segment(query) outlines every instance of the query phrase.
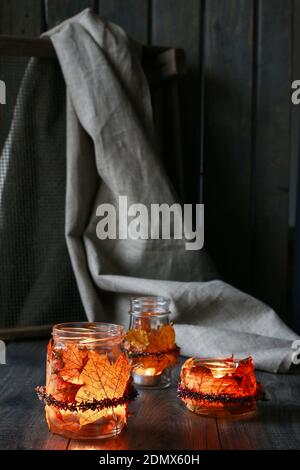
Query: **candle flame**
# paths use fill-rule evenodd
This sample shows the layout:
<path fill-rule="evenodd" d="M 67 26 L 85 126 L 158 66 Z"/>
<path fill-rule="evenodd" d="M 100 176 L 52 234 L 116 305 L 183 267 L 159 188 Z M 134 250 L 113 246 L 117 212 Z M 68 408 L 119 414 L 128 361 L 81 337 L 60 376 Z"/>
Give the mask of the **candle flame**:
<path fill-rule="evenodd" d="M 236 363 L 232 356 L 231 358 L 219 359 L 215 359 L 201 360 L 198 362 L 204 365 L 204 366 L 210 370 L 214 378 L 221 378 L 228 374 L 229 375 L 235 373 L 237 364 Z"/>
<path fill-rule="evenodd" d="M 136 374 L 144 376 L 152 376 L 161 375 L 161 371 L 158 375 L 156 372 L 155 368 L 145 368 L 139 367 L 134 370 Z"/>

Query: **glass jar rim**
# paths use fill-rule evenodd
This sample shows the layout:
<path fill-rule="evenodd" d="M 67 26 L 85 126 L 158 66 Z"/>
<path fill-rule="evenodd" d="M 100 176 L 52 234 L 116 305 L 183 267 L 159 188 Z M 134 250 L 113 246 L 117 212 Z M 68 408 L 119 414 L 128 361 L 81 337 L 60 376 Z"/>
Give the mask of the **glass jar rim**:
<path fill-rule="evenodd" d="M 225 368 L 231 363 L 233 367 L 237 368 L 240 362 L 244 360 L 246 358 L 242 358 L 233 356 L 210 356 L 208 357 L 200 357 L 194 358 L 195 362 L 200 365 L 202 365 L 208 368 L 214 367 L 215 368 L 221 368 L 219 369 Z"/>
<path fill-rule="evenodd" d="M 161 296 L 141 296 L 137 297 L 131 297 L 131 308 L 129 312 L 130 315 L 137 316 L 144 314 L 156 316 L 166 316 L 171 314 L 169 309 L 171 301 L 169 298 Z"/>
<path fill-rule="evenodd" d="M 54 324 L 52 331 L 52 335 L 58 337 L 63 340 L 74 340 L 91 339 L 99 341 L 107 341 L 118 340 L 122 339 L 125 333 L 124 326 L 111 323 L 99 322 L 67 322 L 67 323 Z"/>

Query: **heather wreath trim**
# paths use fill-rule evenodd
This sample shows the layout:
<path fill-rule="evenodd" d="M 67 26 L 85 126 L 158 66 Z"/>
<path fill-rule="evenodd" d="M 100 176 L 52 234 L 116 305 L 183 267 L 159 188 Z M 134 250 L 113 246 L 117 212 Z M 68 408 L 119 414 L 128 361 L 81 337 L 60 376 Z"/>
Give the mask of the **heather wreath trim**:
<path fill-rule="evenodd" d="M 241 397 L 236 397 L 229 394 L 204 394 L 200 392 L 190 389 L 182 387 L 180 383 L 177 389 L 177 394 L 179 398 L 183 398 L 192 399 L 199 401 L 206 401 L 210 403 L 235 404 L 250 404 L 258 400 L 264 400 L 265 396 L 259 383 L 258 385 L 258 389 L 255 395 L 249 395 Z"/>
<path fill-rule="evenodd" d="M 88 410 L 99 411 L 108 408 L 113 408 L 118 406 L 123 405 L 135 399 L 138 393 L 132 385 L 131 385 L 125 392 L 122 397 L 116 398 L 106 398 L 102 400 L 97 400 L 95 399 L 91 402 L 67 402 L 55 399 L 52 394 L 46 394 L 46 386 L 39 386 L 35 389 L 38 396 L 40 400 L 44 401 L 45 405 L 52 406 L 65 411 L 78 412 L 84 412 Z"/>
<path fill-rule="evenodd" d="M 155 357 L 159 358 L 164 356 L 168 354 L 172 354 L 174 353 L 179 354 L 180 350 L 180 348 L 176 346 L 176 347 L 173 348 L 168 350 L 162 351 L 151 352 L 145 351 L 137 351 L 139 350 L 128 351 L 127 353 L 130 358 L 143 357 Z"/>

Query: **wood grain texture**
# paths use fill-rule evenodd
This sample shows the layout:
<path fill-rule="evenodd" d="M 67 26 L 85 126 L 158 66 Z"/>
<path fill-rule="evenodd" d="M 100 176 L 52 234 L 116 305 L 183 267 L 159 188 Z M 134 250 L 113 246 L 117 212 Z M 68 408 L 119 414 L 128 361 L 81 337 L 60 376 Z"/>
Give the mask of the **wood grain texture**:
<path fill-rule="evenodd" d="M 48 433 L 43 411 L 43 405 L 37 398 L 34 391 L 34 386 L 45 383 L 45 372 L 46 340 L 12 342 L 7 349 L 7 365 L 0 367 L 0 449 L 60 449 L 131 450 L 138 449 L 142 450 L 215 449 L 300 449 L 300 375 L 278 375 L 259 372 L 258 377 L 266 390 L 268 401 L 259 402 L 257 415 L 250 417 L 231 420 L 225 419 L 204 418 L 189 412 L 176 396 L 176 381 L 179 371 L 177 367 L 173 385 L 170 389 L 159 391 L 143 391 L 130 406 L 133 415 L 129 417 L 128 427 L 115 439 L 100 441 L 70 441 Z"/>
<path fill-rule="evenodd" d="M 254 124 L 255 128 L 252 193 L 253 201 L 253 259 L 252 274 L 253 282 L 252 293 L 269 304 L 288 319 L 286 315 L 287 297 L 288 239 L 289 185 L 290 143 L 290 120 L 291 104 L 290 97 L 292 54 L 292 1 L 282 2 L 278 0 L 271 1 L 263 0 L 258 2 L 257 21 L 257 63 L 255 69 L 257 83 L 256 87 Z"/>
<path fill-rule="evenodd" d="M 134 403 L 130 406 L 130 410 L 134 415 L 130 417 L 126 430 L 121 433 L 119 437 L 110 441 L 88 442 L 71 441 L 68 450 L 99 449 L 135 449 L 139 450 L 194 449 L 204 450 L 211 449 L 219 449 L 220 447 L 215 419 L 211 420 L 197 416 L 186 409 L 176 395 L 176 383 L 179 372 L 179 368 L 175 368 L 174 375 L 175 379 L 172 387 L 166 390 L 140 391 L 138 396 Z"/>
<path fill-rule="evenodd" d="M 46 21 L 48 29 L 73 16 L 87 8 L 95 8 L 96 4 L 96 0 L 45 0 Z"/>
<path fill-rule="evenodd" d="M 46 341 L 38 341 L 11 343 L 7 348 L 7 364 L 0 366 L 0 449 L 66 449 L 68 441 L 58 436 L 55 436 L 49 433 L 44 417 L 43 405 L 38 399 L 34 390 L 37 385 L 41 385 L 45 383 L 45 373 Z"/>
<path fill-rule="evenodd" d="M 56 54 L 53 46 L 50 40 L 46 38 L 25 38 L 21 36 L 0 35 L 0 57 L 6 56 L 19 57 L 31 57 L 56 58 Z"/>
<path fill-rule="evenodd" d="M 126 2 L 123 0 L 98 0 L 98 12 L 100 16 L 119 25 L 134 39 L 144 44 L 148 44 L 149 28 L 148 16 L 149 14 L 149 0 L 126 0 Z"/>
<path fill-rule="evenodd" d="M 300 283 L 300 186 L 298 183 L 300 180 L 300 157 L 299 153 L 300 143 L 300 131 L 299 127 L 300 119 L 300 106 L 292 106 L 291 115 L 291 151 L 290 174 L 289 202 L 290 212 L 290 225 L 294 227 L 291 232 L 290 237 L 290 241 L 291 245 L 290 254 L 291 259 L 289 265 L 290 277 L 294 276 L 291 284 L 292 290 L 292 294 L 290 298 L 292 298 L 292 324 L 295 331 L 300 335 L 300 291 L 299 287 Z M 294 2 L 293 9 L 293 58 L 292 81 L 297 80 L 300 76 L 299 45 L 300 47 L 300 30 L 298 26 L 300 23 L 300 2 Z"/>
<path fill-rule="evenodd" d="M 254 13 L 253 0 L 229 0 L 225 2 L 210 0 L 206 5 L 205 30 L 205 122 L 204 190 L 206 241 L 206 246 L 214 259 L 221 274 L 227 282 L 248 291 L 250 287 L 251 209 L 251 170 L 252 118 L 253 28 Z"/>
<path fill-rule="evenodd" d="M 27 36 L 31 37 L 40 35 L 44 28 L 43 7 L 43 0 L 0 0 L 0 34 L 6 34 Z"/>
<path fill-rule="evenodd" d="M 267 396 L 268 401 L 258 403 L 258 412 L 253 417 L 233 421 L 217 419 L 222 449 L 260 449 L 265 450 L 272 449 L 276 450 L 295 449 L 300 449 L 300 375 L 277 375 L 265 373 L 258 373 L 258 377 L 264 386 Z"/>
<path fill-rule="evenodd" d="M 204 2 L 197 0 L 163 0 L 152 0 L 152 27 L 151 40 L 153 45 L 169 45 L 184 48 L 187 60 L 187 76 L 182 80 L 180 94 L 182 98 L 180 111 L 182 120 L 182 141 L 184 160 L 184 201 L 189 202 L 199 202 L 200 194 L 200 189 L 199 185 L 201 169 L 201 138 L 202 114 L 201 109 L 202 105 L 201 52 L 201 28 Z"/>
<path fill-rule="evenodd" d="M 175 79 L 165 82 L 161 81 L 160 85 L 152 88 L 152 100 L 154 121 L 159 150 L 160 157 L 162 161 L 169 179 L 177 194 L 180 202 L 185 199 L 185 193 L 184 189 L 185 185 L 183 174 L 183 151 L 182 144 L 181 125 L 182 121 L 180 111 L 181 110 L 179 96 L 179 79 Z"/>

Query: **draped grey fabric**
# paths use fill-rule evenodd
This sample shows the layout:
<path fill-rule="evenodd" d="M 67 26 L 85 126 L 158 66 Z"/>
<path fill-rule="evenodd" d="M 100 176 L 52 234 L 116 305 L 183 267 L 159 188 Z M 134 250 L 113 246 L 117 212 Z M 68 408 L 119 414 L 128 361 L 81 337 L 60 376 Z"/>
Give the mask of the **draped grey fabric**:
<path fill-rule="evenodd" d="M 207 356 L 234 353 L 238 355 L 252 354 L 258 368 L 273 371 L 287 371 L 290 366 L 292 353 L 291 344 L 297 337 L 268 306 L 219 280 L 214 267 L 205 250 L 187 252 L 184 240 L 99 240 L 96 235 L 97 216 L 96 209 L 102 203 L 111 203 L 117 208 L 119 196 L 127 196 L 129 203 L 172 203 L 175 199 L 155 149 L 151 107 L 148 86 L 132 44 L 122 29 L 112 24 L 105 23 L 88 9 L 48 33 L 55 47 L 67 85 L 68 99 L 67 122 L 67 183 L 66 206 L 66 239 L 73 268 L 88 320 L 112 321 L 128 324 L 128 299 L 133 295 L 163 295 L 171 298 L 178 342 L 183 354 Z"/>

